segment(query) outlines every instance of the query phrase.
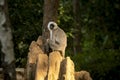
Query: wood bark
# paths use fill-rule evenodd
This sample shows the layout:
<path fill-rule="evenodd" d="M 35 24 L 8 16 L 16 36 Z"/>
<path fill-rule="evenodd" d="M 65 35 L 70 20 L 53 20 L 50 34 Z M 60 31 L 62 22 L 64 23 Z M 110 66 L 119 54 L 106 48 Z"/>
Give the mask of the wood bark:
<path fill-rule="evenodd" d="M 33 41 L 30 46 L 28 56 L 27 70 L 26 75 L 27 73 L 27 80 L 92 80 L 88 72 L 87 71 L 75 72 L 74 67 L 74 63 L 70 58 L 70 57 L 63 58 L 60 53 L 59 51 L 54 51 L 50 53 L 49 52 L 49 56 L 42 51 L 42 47 L 43 45 L 42 41 L 42 37 L 39 37 L 37 41 Z"/>
<path fill-rule="evenodd" d="M 36 72 L 35 76 L 35 80 L 45 80 L 47 75 L 48 67 L 48 58 L 47 54 L 39 54 L 38 57 L 36 69 L 35 73 Z"/>
<path fill-rule="evenodd" d="M 66 58 L 62 60 L 60 67 L 59 79 L 62 80 L 75 80 L 74 73 L 75 72 L 74 68 L 74 64 L 72 60 L 71 61 L 70 57 L 66 57 Z"/>
<path fill-rule="evenodd" d="M 37 62 L 38 56 L 39 54 L 43 54 L 42 47 L 42 37 L 40 36 L 37 41 L 32 41 L 32 42 L 29 48 L 28 58 L 27 62 L 26 73 L 26 78 L 24 79 L 29 80 L 34 80 L 35 78 L 36 71 L 35 73 L 36 69 Z"/>
<path fill-rule="evenodd" d="M 61 60 L 62 62 L 63 58 L 59 52 L 57 51 L 53 51 L 55 52 L 51 52 L 49 58 L 49 62 L 48 71 L 47 80 L 59 80 L 59 75 Z"/>
<path fill-rule="evenodd" d="M 81 53 L 82 52 L 81 41 L 81 36 L 82 38 L 81 33 L 81 29 L 80 20 L 81 22 L 80 15 L 80 1 L 78 0 L 73 0 L 73 7 L 74 21 L 74 26 L 75 30 L 74 35 L 75 36 L 73 40 L 74 43 L 73 46 L 74 53 Z"/>
<path fill-rule="evenodd" d="M 42 34 L 43 38 L 44 50 L 46 53 L 49 53 L 48 49 L 48 45 L 46 44 L 47 42 L 48 37 L 49 39 L 49 32 L 47 28 L 47 25 L 49 21 L 53 21 L 57 23 L 58 7 L 59 7 L 59 0 L 44 0 L 44 10 L 43 23 L 43 29 Z"/>
<path fill-rule="evenodd" d="M 4 80 L 16 80 L 15 65 L 14 51 L 13 47 L 12 36 L 12 32 L 10 27 L 10 23 L 8 13 L 8 9 L 7 0 L 0 0 L 0 38 L 1 48 L 2 46 L 1 50 L 2 54 L 1 52 L 1 57 L 2 65 L 4 76 Z"/>
<path fill-rule="evenodd" d="M 92 79 L 89 72 L 82 70 L 83 71 L 75 72 L 74 77 L 75 75 L 75 80 L 92 80 Z"/>

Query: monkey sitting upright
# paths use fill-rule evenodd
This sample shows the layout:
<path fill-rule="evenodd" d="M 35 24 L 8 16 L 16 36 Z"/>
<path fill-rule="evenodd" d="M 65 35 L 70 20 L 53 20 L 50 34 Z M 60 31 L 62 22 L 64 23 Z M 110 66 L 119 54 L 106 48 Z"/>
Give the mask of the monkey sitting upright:
<path fill-rule="evenodd" d="M 67 44 L 67 37 L 64 31 L 60 28 L 58 26 L 56 23 L 51 21 L 52 22 L 49 22 L 47 27 L 48 27 L 49 32 L 50 30 L 50 38 L 48 39 L 48 43 L 50 47 L 52 50 L 53 51 L 60 51 L 62 56 L 64 57 L 65 55 L 65 51 Z"/>

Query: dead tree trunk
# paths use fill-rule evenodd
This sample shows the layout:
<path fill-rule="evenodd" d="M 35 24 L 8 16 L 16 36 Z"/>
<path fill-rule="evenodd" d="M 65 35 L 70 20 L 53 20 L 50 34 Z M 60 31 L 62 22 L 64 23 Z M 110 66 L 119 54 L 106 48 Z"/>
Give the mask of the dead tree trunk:
<path fill-rule="evenodd" d="M 12 32 L 10 27 L 10 23 L 8 15 L 8 11 L 7 0 L 1 0 L 0 3 L 0 40 L 2 49 L 1 50 L 2 53 L 1 54 L 2 68 L 3 68 L 4 80 L 16 80 L 15 65 L 14 51 L 13 48 L 12 36 Z"/>
<path fill-rule="evenodd" d="M 60 68 L 59 79 L 62 80 L 75 80 L 74 73 L 75 69 L 74 71 L 74 64 L 72 60 L 71 61 L 70 57 L 67 57 L 63 60 L 62 60 Z"/>
<path fill-rule="evenodd" d="M 48 69 L 47 80 L 58 80 L 59 79 L 60 65 L 63 58 L 58 51 L 56 51 L 51 53 L 50 53 L 49 57 L 49 61 L 48 66 L 49 64 Z"/>
<path fill-rule="evenodd" d="M 33 41 L 30 46 L 29 49 L 28 57 L 26 69 L 26 75 L 25 79 L 28 80 L 35 80 L 35 72 L 36 74 L 35 70 L 36 72 L 37 59 L 39 62 L 38 57 L 38 55 L 41 54 L 43 54 L 42 47 L 42 37 L 40 36 L 37 41 L 38 42 Z"/>
<path fill-rule="evenodd" d="M 40 36 L 37 41 L 38 42 L 33 41 L 30 46 L 28 56 L 27 71 L 27 80 L 92 80 L 89 74 L 89 72 L 84 71 L 80 72 L 82 71 L 78 72 L 75 72 L 74 66 L 74 62 L 70 59 L 70 57 L 63 58 L 60 53 L 59 51 L 54 51 L 50 53 L 49 52 L 49 56 L 42 51 L 43 46 L 42 39 Z"/>
<path fill-rule="evenodd" d="M 38 57 L 37 63 L 35 76 L 35 80 L 45 80 L 47 75 L 48 67 L 48 58 L 47 54 L 39 54 Z"/>

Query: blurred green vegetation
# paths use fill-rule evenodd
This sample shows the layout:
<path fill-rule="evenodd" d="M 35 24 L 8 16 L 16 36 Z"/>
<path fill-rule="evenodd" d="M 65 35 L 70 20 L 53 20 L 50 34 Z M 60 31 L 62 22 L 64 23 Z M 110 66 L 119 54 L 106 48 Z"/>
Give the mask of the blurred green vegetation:
<path fill-rule="evenodd" d="M 71 58 L 74 62 L 76 71 L 81 70 L 86 70 L 90 72 L 93 79 L 94 80 L 119 80 L 120 78 L 120 5 L 120 1 L 118 0 L 79 0 L 80 4 L 80 9 L 78 14 L 80 15 L 80 19 L 81 31 L 77 31 L 82 33 L 82 38 L 80 43 L 82 44 L 82 51 L 84 52 L 75 54 L 74 55 L 73 50 L 73 40 L 76 29 L 74 29 L 73 6 L 72 0 L 60 0 L 60 6 L 58 10 L 58 22 L 60 27 L 67 33 L 68 39 L 68 44 L 66 52 L 66 56 L 71 56 Z M 25 67 L 27 59 L 27 54 L 29 49 L 28 49 L 30 44 L 33 40 L 37 40 L 38 36 L 41 35 L 42 31 L 43 11 L 43 5 L 44 1 L 42 0 L 9 0 L 9 12 L 13 33 L 13 38 L 15 51 L 16 61 L 16 67 Z"/>

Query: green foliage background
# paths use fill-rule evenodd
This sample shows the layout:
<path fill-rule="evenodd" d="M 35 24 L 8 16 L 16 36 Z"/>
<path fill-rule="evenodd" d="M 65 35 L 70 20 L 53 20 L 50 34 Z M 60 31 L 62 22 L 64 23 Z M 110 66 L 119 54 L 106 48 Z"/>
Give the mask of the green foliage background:
<path fill-rule="evenodd" d="M 67 33 L 68 37 L 68 46 L 66 52 L 66 56 L 71 56 L 71 58 L 74 62 L 76 71 L 82 70 L 86 70 L 90 72 L 93 79 L 94 80 L 119 80 L 120 78 L 120 27 L 120 1 L 118 0 L 79 0 L 80 4 L 80 8 L 79 12 L 80 18 L 79 17 L 81 27 L 81 31 L 79 29 L 78 34 L 81 32 L 82 33 L 81 43 L 82 45 L 82 53 L 73 53 L 73 42 L 74 34 L 76 30 L 74 27 L 73 8 L 72 0 L 60 0 L 60 6 L 58 10 L 59 13 L 58 18 L 58 22 L 60 27 Z M 11 26 L 13 31 L 13 38 L 15 51 L 16 61 L 16 67 L 25 67 L 27 58 L 28 49 L 30 44 L 32 40 L 37 40 L 38 36 L 41 35 L 42 31 L 43 11 L 43 6 L 44 0 L 9 0 L 9 13 L 11 22 Z"/>

